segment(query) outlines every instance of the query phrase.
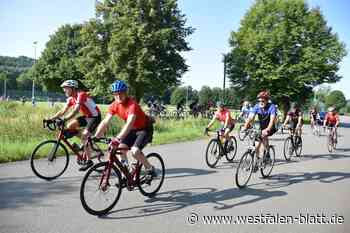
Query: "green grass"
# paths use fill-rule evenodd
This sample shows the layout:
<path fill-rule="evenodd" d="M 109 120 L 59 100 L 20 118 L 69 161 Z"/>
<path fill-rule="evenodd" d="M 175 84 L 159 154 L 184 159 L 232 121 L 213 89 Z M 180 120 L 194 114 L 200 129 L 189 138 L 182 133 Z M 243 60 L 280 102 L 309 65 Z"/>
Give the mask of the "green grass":
<path fill-rule="evenodd" d="M 55 108 L 49 107 L 48 103 L 38 103 L 36 107 L 32 107 L 30 102 L 23 106 L 20 102 L 0 102 L 0 163 L 28 159 L 36 145 L 42 141 L 55 138 L 55 133 L 43 128 L 42 120 L 52 115 L 62 107 L 62 104 L 56 104 Z M 179 121 L 171 120 L 158 120 L 155 125 L 155 130 L 152 144 L 155 145 L 185 141 L 198 139 L 202 137 L 204 127 L 207 125 L 209 120 L 205 119 L 194 119 L 191 118 Z M 116 135 L 119 131 L 123 123 L 120 120 L 114 119 L 111 124 L 108 130 L 108 136 Z M 104 116 L 107 106 L 100 106 Z"/>

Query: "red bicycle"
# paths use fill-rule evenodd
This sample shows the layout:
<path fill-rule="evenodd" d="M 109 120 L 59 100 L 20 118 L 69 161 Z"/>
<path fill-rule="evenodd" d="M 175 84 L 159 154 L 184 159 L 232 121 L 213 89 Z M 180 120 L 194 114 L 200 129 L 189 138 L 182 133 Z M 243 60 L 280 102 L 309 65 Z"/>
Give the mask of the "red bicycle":
<path fill-rule="evenodd" d="M 30 164 L 34 174 L 40 178 L 47 180 L 52 180 L 57 178 L 63 174 L 66 170 L 68 166 L 69 162 L 69 155 L 67 147 L 76 155 L 77 160 L 76 160 L 79 165 L 84 164 L 87 160 L 86 156 L 83 149 L 78 148 L 69 142 L 65 132 L 65 122 L 61 119 L 57 119 L 55 120 L 43 120 L 43 127 L 53 131 L 59 130 L 56 137 L 56 140 L 46 140 L 37 145 L 31 155 Z M 99 161 L 104 160 L 104 154 L 98 145 L 92 145 L 92 152 L 91 159 L 95 158 Z M 84 147 L 88 145 L 85 143 Z"/>
<path fill-rule="evenodd" d="M 144 166 L 139 162 L 133 163 L 130 169 L 122 164 L 117 155 L 128 149 L 124 149 L 120 148 L 112 149 L 109 146 L 108 151 L 108 161 L 99 163 L 90 168 L 85 175 L 81 184 L 80 193 L 80 198 L 83 208 L 89 213 L 93 215 L 103 215 L 107 213 L 115 206 L 119 199 L 123 188 L 127 188 L 128 191 L 132 191 L 137 186 L 142 195 L 149 197 L 153 197 L 160 189 L 164 181 L 165 171 L 164 163 L 160 155 L 156 153 L 149 153 L 146 157 L 153 168 L 151 175 L 147 174 Z M 107 141 L 104 137 L 103 139 L 93 139 L 97 141 Z M 102 172 L 96 173 L 96 171 L 102 170 Z"/>

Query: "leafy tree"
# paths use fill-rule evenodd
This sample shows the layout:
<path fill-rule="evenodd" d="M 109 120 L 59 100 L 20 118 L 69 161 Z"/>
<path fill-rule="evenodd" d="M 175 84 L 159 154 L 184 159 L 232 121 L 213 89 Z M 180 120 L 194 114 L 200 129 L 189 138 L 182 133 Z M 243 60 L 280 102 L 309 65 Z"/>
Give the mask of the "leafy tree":
<path fill-rule="evenodd" d="M 326 97 L 326 102 L 325 102 L 327 107 L 331 106 L 335 106 L 337 110 L 339 110 L 344 107 L 345 107 L 347 103 L 346 99 L 344 95 L 341 91 L 337 90 L 333 91 Z"/>
<path fill-rule="evenodd" d="M 210 100 L 215 101 L 213 100 L 212 99 L 212 91 L 210 87 L 208 86 L 202 86 L 202 87 L 198 94 L 199 98 L 199 104 L 202 105 L 206 105 L 208 102 Z"/>
<path fill-rule="evenodd" d="M 80 31 L 83 26 L 79 24 L 71 25 L 68 24 L 60 27 L 55 34 L 50 36 L 50 40 L 47 42 L 46 47 L 37 63 L 35 64 L 31 74 L 34 78 L 45 86 L 47 90 L 60 90 L 60 84 L 67 79 L 83 80 L 83 75 L 78 68 L 76 63 L 76 59 L 78 55 L 78 51 L 82 48 L 82 42 L 80 36 Z"/>
<path fill-rule="evenodd" d="M 241 22 L 240 30 L 231 33 L 230 42 L 231 50 L 227 57 L 227 74 L 238 95 L 254 98 L 260 90 L 269 90 L 276 102 L 282 106 L 284 111 L 288 110 L 290 101 L 304 103 L 312 93 L 313 87 L 323 83 L 334 83 L 342 78 L 337 74 L 339 61 L 346 55 L 345 45 L 339 41 L 337 36 L 327 24 L 319 8 L 310 9 L 303 0 L 257 0 L 247 13 Z"/>
<path fill-rule="evenodd" d="M 119 78 L 126 80 L 129 84 L 131 93 L 139 100 L 146 91 L 155 90 L 162 94 L 168 87 L 179 84 L 181 76 L 187 71 L 188 67 L 180 53 L 191 50 L 184 38 L 193 33 L 194 29 L 185 26 L 186 21 L 185 17 L 178 8 L 176 0 L 160 0 L 156 1 L 142 0 L 124 0 L 122 1 L 105 1 L 99 5 L 100 12 L 104 20 L 112 25 L 110 29 L 111 37 L 108 46 L 108 51 L 111 56 L 109 63 L 113 73 Z"/>
<path fill-rule="evenodd" d="M 186 87 L 178 87 L 172 92 L 170 102 L 172 105 L 176 105 L 180 103 L 181 102 L 185 103 L 186 99 L 187 89 Z"/>
<path fill-rule="evenodd" d="M 326 102 L 326 98 L 331 92 L 331 87 L 327 85 L 321 85 L 315 93 L 315 96 L 316 100 L 321 102 L 324 103 Z"/>

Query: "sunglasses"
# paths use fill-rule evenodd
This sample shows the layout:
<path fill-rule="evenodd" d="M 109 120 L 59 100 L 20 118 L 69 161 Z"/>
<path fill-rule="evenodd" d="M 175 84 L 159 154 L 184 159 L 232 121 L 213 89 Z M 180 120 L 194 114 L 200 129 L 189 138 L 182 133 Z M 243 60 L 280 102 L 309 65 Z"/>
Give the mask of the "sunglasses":
<path fill-rule="evenodd" d="M 261 103 L 266 103 L 268 101 L 263 99 L 258 99 L 258 102 Z"/>

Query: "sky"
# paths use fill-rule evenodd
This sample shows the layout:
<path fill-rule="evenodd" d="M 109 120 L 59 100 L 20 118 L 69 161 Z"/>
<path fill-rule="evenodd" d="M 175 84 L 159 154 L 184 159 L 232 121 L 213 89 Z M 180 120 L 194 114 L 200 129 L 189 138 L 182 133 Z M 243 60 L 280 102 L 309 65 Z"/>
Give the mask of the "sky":
<path fill-rule="evenodd" d="M 195 28 L 195 32 L 187 39 L 193 50 L 183 54 L 190 68 L 183 78 L 184 85 L 189 85 L 198 90 L 204 85 L 212 87 L 222 87 L 223 79 L 223 53 L 229 52 L 228 40 L 231 32 L 239 29 L 240 21 L 255 1 L 251 0 L 178 0 L 180 10 L 186 15 L 187 25 Z M 94 17 L 94 10 L 95 0 L 52 0 L 48 1 L 42 0 L 0 0 L 0 56 L 18 56 L 39 57 L 51 35 L 62 25 L 67 24 L 82 23 Z M 345 0 L 307 0 L 309 6 L 314 7 L 319 6 L 328 24 L 339 37 L 340 41 L 344 42 L 349 53 L 340 64 L 338 74 L 343 76 L 340 82 L 331 85 L 332 89 L 343 91 L 347 99 L 350 99 L 350 36 L 347 25 L 350 21 L 350 4 Z M 38 45 L 33 46 L 36 40 Z"/>

